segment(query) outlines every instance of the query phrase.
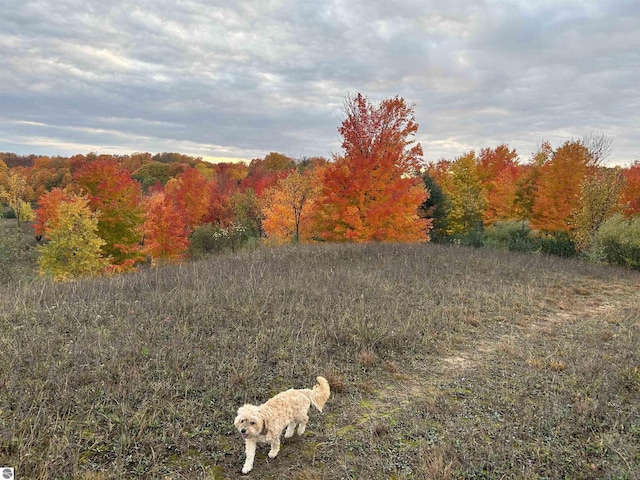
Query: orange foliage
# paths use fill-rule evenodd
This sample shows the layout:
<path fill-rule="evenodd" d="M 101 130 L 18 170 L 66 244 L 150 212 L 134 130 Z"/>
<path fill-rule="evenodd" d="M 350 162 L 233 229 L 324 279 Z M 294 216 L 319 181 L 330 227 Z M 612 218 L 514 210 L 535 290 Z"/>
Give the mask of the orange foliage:
<path fill-rule="evenodd" d="M 452 188 L 452 177 L 449 173 L 453 162 L 451 160 L 443 159 L 439 159 L 437 162 L 429 164 L 427 167 L 427 170 L 430 176 L 440 185 L 444 192 L 449 192 Z"/>
<path fill-rule="evenodd" d="M 536 229 L 551 231 L 568 231 L 572 228 L 570 222 L 571 215 L 579 208 L 582 182 L 592 165 L 592 156 L 586 146 L 580 141 L 566 141 L 565 144 L 554 151 L 550 160 L 539 167 L 539 177 L 537 187 L 537 192 L 533 204 L 531 226 Z"/>
<path fill-rule="evenodd" d="M 307 242 L 311 240 L 313 227 L 312 222 L 314 203 L 319 191 L 318 171 L 309 169 L 301 173 L 295 169 L 273 187 L 265 191 L 262 202 L 264 219 L 262 223 L 262 229 L 271 243 L 278 244 L 293 242 Z"/>
<path fill-rule="evenodd" d="M 522 171 L 517 162 L 517 154 L 515 150 L 511 150 L 504 144 L 492 149 L 487 147 L 481 151 L 478 161 L 478 173 L 483 186 L 487 203 L 483 215 L 484 225 L 490 225 L 500 220 L 516 219 L 515 201 L 517 188 L 516 183 Z"/>
<path fill-rule="evenodd" d="M 624 171 L 625 184 L 622 190 L 621 195 L 620 203 L 623 209 L 624 214 L 628 217 L 640 215 L 640 159 Z"/>
<path fill-rule="evenodd" d="M 98 223 L 98 234 L 106 242 L 103 248 L 104 253 L 112 258 L 112 263 L 116 265 L 131 265 L 141 259 L 139 253 L 140 231 L 143 221 L 142 197 L 139 183 L 132 179 L 129 171 L 122 169 L 114 159 L 99 159 L 87 163 L 76 172 L 74 177 L 79 186 L 88 192 L 92 210 L 99 212 Z"/>
<path fill-rule="evenodd" d="M 317 225 L 320 237 L 326 240 L 363 242 L 372 241 L 402 241 L 406 242 L 427 241 L 431 221 L 418 217 L 418 208 L 429 196 L 419 175 L 421 163 L 422 148 L 412 140 L 418 128 L 412 107 L 408 106 L 402 98 L 397 97 L 383 101 L 377 106 L 372 105 L 359 93 L 355 98 L 348 99 L 345 106 L 346 118 L 339 129 L 343 139 L 344 156 L 336 158 L 335 163 L 328 166 L 323 177 L 323 188 L 318 208 Z"/>
<path fill-rule="evenodd" d="M 50 192 L 46 192 L 41 195 L 38 201 L 38 207 L 36 211 L 36 216 L 34 226 L 35 234 L 47 237 L 50 230 L 56 227 L 58 220 L 59 206 L 61 202 L 70 200 L 70 197 L 62 189 L 54 188 Z"/>
<path fill-rule="evenodd" d="M 153 259 L 176 260 L 183 258 L 189 245 L 187 228 L 183 216 L 172 199 L 161 191 L 155 191 L 145 200 L 146 220 L 143 227 L 144 235 L 144 253 L 150 255 Z"/>
<path fill-rule="evenodd" d="M 233 221 L 233 211 L 229 196 L 217 182 L 213 181 L 208 183 L 206 192 L 203 193 L 208 197 L 208 209 L 201 223 L 209 223 L 213 225 L 220 225 L 226 227 L 230 226 Z"/>
<path fill-rule="evenodd" d="M 200 224 L 209 211 L 209 206 L 210 198 L 208 194 L 208 182 L 201 172 L 195 168 L 190 167 L 186 167 L 184 173 L 180 174 L 177 178 L 170 180 L 165 187 L 165 193 L 171 197 L 183 215 L 185 223 L 191 230 Z"/>

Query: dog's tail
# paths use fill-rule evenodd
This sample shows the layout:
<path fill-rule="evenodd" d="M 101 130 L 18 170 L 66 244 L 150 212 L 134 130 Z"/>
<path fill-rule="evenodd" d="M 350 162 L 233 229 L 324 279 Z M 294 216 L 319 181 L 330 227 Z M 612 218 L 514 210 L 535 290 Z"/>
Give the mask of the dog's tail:
<path fill-rule="evenodd" d="M 308 390 L 310 400 L 313 406 L 317 408 L 321 412 L 330 395 L 330 387 L 328 382 L 323 376 L 317 376 L 317 383 L 312 389 Z"/>

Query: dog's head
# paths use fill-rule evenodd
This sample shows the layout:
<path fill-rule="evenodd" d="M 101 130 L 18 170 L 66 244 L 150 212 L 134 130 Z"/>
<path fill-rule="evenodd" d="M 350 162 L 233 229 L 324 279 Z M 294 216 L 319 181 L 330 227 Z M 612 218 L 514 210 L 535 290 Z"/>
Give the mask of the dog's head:
<path fill-rule="evenodd" d="M 259 408 L 256 406 L 247 404 L 239 408 L 237 415 L 234 421 L 235 426 L 241 434 L 244 439 L 251 437 L 255 437 L 263 433 L 264 426 L 264 422 L 259 412 Z"/>

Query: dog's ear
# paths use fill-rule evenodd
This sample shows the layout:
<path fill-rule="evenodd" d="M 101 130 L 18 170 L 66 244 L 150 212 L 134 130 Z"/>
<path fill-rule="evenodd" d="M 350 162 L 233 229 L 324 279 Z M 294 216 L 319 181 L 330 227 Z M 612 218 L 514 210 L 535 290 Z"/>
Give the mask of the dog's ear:
<path fill-rule="evenodd" d="M 260 417 L 257 418 L 257 419 L 262 425 L 260 431 L 260 435 L 266 435 L 268 432 L 268 428 L 267 423 L 264 418 Z"/>
<path fill-rule="evenodd" d="M 242 419 L 242 415 L 243 409 L 245 407 L 239 407 L 238 410 L 237 415 L 234 421 L 234 424 L 237 428 Z"/>

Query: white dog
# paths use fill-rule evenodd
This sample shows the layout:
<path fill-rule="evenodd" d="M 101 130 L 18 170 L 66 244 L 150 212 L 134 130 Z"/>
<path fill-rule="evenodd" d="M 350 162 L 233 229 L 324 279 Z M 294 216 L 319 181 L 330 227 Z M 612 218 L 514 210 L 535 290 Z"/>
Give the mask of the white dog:
<path fill-rule="evenodd" d="M 252 471 L 257 443 L 270 443 L 271 447 L 269 454 L 269 458 L 275 458 L 279 452 L 280 446 L 280 436 L 286 426 L 285 438 L 292 438 L 297 424 L 299 436 L 304 433 L 308 419 L 307 414 L 311 404 L 321 412 L 330 395 L 330 388 L 327 380 L 323 376 L 318 376 L 316 385 L 311 389 L 290 389 L 278 394 L 260 406 L 246 404 L 238 409 L 238 414 L 234 421 L 235 426 L 241 434 L 245 442 L 246 459 L 241 472 L 245 474 Z"/>

